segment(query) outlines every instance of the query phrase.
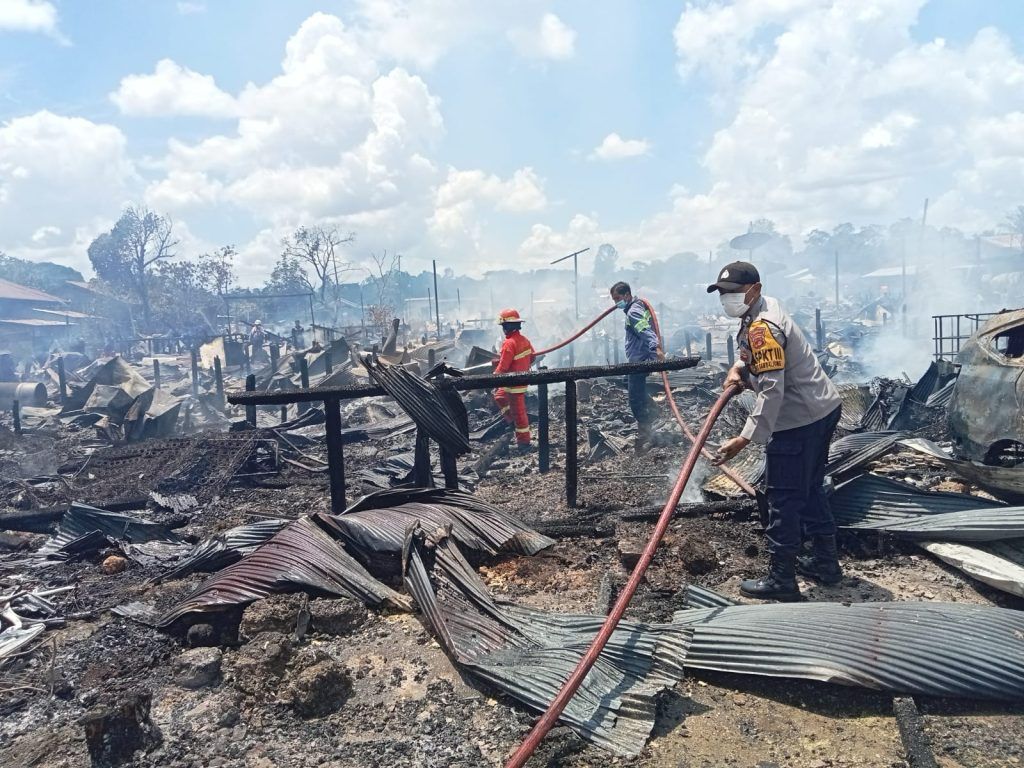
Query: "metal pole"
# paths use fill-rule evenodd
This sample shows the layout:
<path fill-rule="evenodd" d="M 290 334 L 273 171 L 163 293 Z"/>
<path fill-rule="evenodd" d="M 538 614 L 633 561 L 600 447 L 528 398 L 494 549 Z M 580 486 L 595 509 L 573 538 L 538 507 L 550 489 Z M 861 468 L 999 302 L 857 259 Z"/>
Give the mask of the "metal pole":
<path fill-rule="evenodd" d="M 59 398 L 62 405 L 66 402 L 68 397 L 67 388 L 66 373 L 64 363 L 63 356 L 59 356 L 57 362 L 58 379 L 59 389 Z"/>
<path fill-rule="evenodd" d="M 713 346 L 712 334 L 708 332 L 705 339 L 706 345 L 706 360 L 712 360 Z"/>
<path fill-rule="evenodd" d="M 255 405 L 248 405 L 245 407 L 246 415 L 246 422 L 255 427 L 257 417 Z M 248 392 L 253 392 L 256 388 L 256 378 L 255 374 L 250 374 L 246 377 L 245 384 L 245 390 Z"/>
<path fill-rule="evenodd" d="M 161 378 L 160 363 L 158 359 L 154 358 L 153 361 L 154 385 L 156 389 L 161 389 Z"/>
<path fill-rule="evenodd" d="M 565 383 L 565 421 L 566 443 L 566 493 L 567 505 L 571 508 L 575 508 L 577 504 L 578 474 L 577 395 L 577 385 L 575 381 Z"/>
<path fill-rule="evenodd" d="M 325 426 L 328 461 L 328 471 L 332 513 L 339 514 L 344 511 L 346 505 L 345 496 L 345 480 L 344 457 L 340 403 L 339 398 L 328 398 L 324 403 L 326 422 Z"/>
<path fill-rule="evenodd" d="M 580 316 L 579 307 L 578 284 L 578 253 L 573 255 L 574 267 L 574 289 L 575 307 L 576 319 L 578 320 Z"/>
<path fill-rule="evenodd" d="M 432 260 L 433 270 L 434 294 L 434 303 L 436 319 L 437 339 L 441 340 L 441 330 L 439 312 L 439 298 L 437 277 L 436 264 L 436 260 Z"/>
<path fill-rule="evenodd" d="M 538 455 L 539 473 L 547 473 L 550 468 L 549 410 L 548 403 L 548 385 L 543 383 L 538 386 Z"/>
<path fill-rule="evenodd" d="M 837 314 L 838 312 L 840 299 L 839 284 L 839 252 L 837 249 L 835 252 L 835 303 Z"/>
<path fill-rule="evenodd" d="M 191 349 L 191 355 L 192 397 L 198 397 L 199 391 L 199 354 L 197 346 Z"/>

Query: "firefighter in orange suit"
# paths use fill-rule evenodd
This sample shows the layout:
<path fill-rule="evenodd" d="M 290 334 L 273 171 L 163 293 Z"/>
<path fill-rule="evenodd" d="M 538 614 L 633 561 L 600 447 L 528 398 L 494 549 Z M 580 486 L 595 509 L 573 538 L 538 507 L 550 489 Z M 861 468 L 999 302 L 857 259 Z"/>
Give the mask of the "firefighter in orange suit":
<path fill-rule="evenodd" d="M 507 308 L 500 313 L 498 320 L 505 334 L 505 340 L 502 345 L 499 359 L 494 370 L 495 374 L 528 371 L 535 357 L 531 342 L 520 332 L 523 322 L 517 310 Z M 515 386 L 496 389 L 494 398 L 504 418 L 514 426 L 517 447 L 521 450 L 529 450 L 531 443 L 531 434 L 525 400 L 526 386 Z"/>

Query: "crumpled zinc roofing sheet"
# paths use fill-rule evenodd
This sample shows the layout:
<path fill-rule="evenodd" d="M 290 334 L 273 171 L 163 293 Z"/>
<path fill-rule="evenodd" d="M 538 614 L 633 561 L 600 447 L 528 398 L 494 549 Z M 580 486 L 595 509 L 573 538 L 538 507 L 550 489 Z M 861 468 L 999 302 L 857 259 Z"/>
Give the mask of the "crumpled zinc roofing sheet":
<path fill-rule="evenodd" d="M 318 515 L 326 528 L 358 551 L 401 553 L 409 527 L 419 522 L 424 530 L 450 529 L 450 535 L 464 548 L 491 555 L 502 551 L 533 555 L 554 544 L 553 540 L 522 524 L 499 509 L 483 502 L 462 491 L 436 489 L 417 489 L 408 491 L 380 492 L 366 496 L 340 515 Z"/>
<path fill-rule="evenodd" d="M 410 540 L 406 558 L 406 582 L 436 637 L 456 663 L 536 710 L 546 708 L 577 663 L 605 617 L 552 614 L 496 603 L 451 539 L 437 541 L 433 559 L 418 536 Z M 683 675 L 681 662 L 686 630 L 622 622 L 560 719 L 585 739 L 620 754 L 634 755 L 642 749 L 653 727 L 656 713 L 655 696 L 662 689 L 673 686 Z"/>
<path fill-rule="evenodd" d="M 830 460 L 825 471 L 827 475 L 832 476 L 834 481 L 838 481 L 855 473 L 862 467 L 879 458 L 893 449 L 903 433 L 893 432 L 895 433 L 867 433 L 876 436 L 873 441 L 866 441 L 856 450 L 850 451 Z M 852 441 L 847 445 L 853 445 Z"/>
<path fill-rule="evenodd" d="M 160 618 L 157 625 L 166 626 L 187 613 L 218 610 L 234 606 L 242 606 L 274 593 L 308 590 L 329 595 L 350 597 L 374 606 L 385 604 L 407 609 L 411 607 L 408 599 L 375 579 L 354 559 L 310 518 L 302 518 L 291 523 L 249 555 L 210 578 Z"/>
<path fill-rule="evenodd" d="M 861 530 L 881 530 L 911 539 L 962 542 L 984 542 L 1024 537 L 1024 507 L 985 507 L 976 509 L 889 520 L 883 520 L 853 524 L 846 527 Z"/>
<path fill-rule="evenodd" d="M 186 545 L 182 539 L 163 525 L 120 513 L 111 512 L 82 504 L 74 503 L 64 515 L 60 522 L 56 533 L 35 552 L 34 557 L 41 560 L 52 558 L 60 558 L 60 553 L 70 544 L 96 532 L 106 538 L 133 544 L 142 544 L 150 542 L 161 542 L 178 545 Z"/>
<path fill-rule="evenodd" d="M 807 679 L 912 694 L 1019 701 L 1024 693 L 1024 612 L 995 607 L 964 604 L 901 603 L 824 603 L 742 605 L 685 610 L 674 614 L 673 626 L 690 628 L 693 634 L 685 655 L 685 667 L 734 673 Z"/>
<path fill-rule="evenodd" d="M 195 545 L 190 552 L 169 570 L 153 580 L 154 584 L 167 579 L 183 577 L 197 571 L 213 572 L 240 560 L 243 556 L 252 552 L 287 525 L 288 520 L 267 519 L 250 524 L 236 527 L 207 539 Z"/>
<path fill-rule="evenodd" d="M 890 522 L 897 519 L 915 518 L 921 515 L 935 514 L 985 508 L 999 508 L 1001 504 L 975 496 L 942 492 L 925 491 L 908 484 L 871 474 L 864 474 L 837 487 L 830 499 L 830 506 L 837 525 L 846 526 L 869 522 Z"/>
<path fill-rule="evenodd" d="M 868 386 L 859 384 L 845 383 L 836 385 L 842 402 L 842 413 L 838 427 L 846 432 L 856 431 L 862 427 L 863 418 L 875 400 Z"/>
<path fill-rule="evenodd" d="M 463 430 L 458 415 L 454 413 L 445 396 L 429 382 L 400 367 L 365 360 L 365 365 L 372 379 L 392 397 L 432 439 L 457 454 L 468 453 L 471 448 L 468 436 Z"/>

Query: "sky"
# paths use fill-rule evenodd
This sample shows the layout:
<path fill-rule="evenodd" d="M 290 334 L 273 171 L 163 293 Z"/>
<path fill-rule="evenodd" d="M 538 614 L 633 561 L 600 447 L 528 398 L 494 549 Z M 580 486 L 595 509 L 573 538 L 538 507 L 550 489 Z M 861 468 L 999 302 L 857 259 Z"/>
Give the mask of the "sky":
<path fill-rule="evenodd" d="M 86 250 L 93 237 L 109 229 L 126 205 L 143 205 L 173 218 L 183 258 L 232 243 L 243 284 L 262 283 L 281 250 L 281 239 L 300 225 L 338 226 L 357 235 L 345 258 L 368 267 L 370 253 L 401 253 L 407 271 L 441 266 L 473 274 L 501 268 L 536 268 L 574 250 L 612 242 L 627 263 L 715 249 L 755 219 L 768 218 L 798 243 L 813 228 L 887 223 L 919 213 L 929 198 L 929 223 L 975 232 L 1000 228 L 1008 210 L 1024 202 L 1024 4 L 999 0 L 710 0 L 352 0 L 325 3 L 297 0 L 0 0 L 0 250 L 21 258 L 62 262 L 89 273 Z"/>

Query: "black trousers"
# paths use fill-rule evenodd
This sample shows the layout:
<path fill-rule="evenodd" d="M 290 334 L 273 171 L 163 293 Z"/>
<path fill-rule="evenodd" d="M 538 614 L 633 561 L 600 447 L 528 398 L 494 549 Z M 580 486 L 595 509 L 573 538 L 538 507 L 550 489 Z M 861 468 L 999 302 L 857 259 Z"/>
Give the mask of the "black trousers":
<path fill-rule="evenodd" d="M 781 557 L 795 556 L 801 543 L 801 531 L 809 537 L 835 535 L 836 527 L 823 486 L 830 443 L 841 416 L 841 405 L 832 412 L 818 421 L 801 427 L 773 433 L 766 447 L 766 490 L 769 512 L 769 523 L 766 530 L 769 553 Z"/>

